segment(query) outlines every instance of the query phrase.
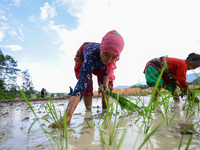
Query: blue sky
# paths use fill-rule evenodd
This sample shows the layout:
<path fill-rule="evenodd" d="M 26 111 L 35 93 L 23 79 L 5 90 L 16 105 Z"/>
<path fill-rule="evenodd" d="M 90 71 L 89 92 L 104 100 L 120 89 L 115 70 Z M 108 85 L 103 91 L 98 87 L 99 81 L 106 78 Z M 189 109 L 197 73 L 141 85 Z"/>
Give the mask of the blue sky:
<path fill-rule="evenodd" d="M 199 17 L 200 11 L 200 0 L 194 0 L 190 1 L 182 0 L 169 0 L 165 1 L 157 0 L 122 0 L 45 0 L 2 0 L 0 4 L 0 47 L 4 54 L 13 56 L 18 62 L 18 67 L 22 70 L 28 69 L 33 81 L 36 90 L 40 90 L 44 87 L 50 92 L 69 92 L 69 86 L 74 87 L 77 81 L 74 74 L 74 57 L 76 52 L 83 42 L 101 42 L 102 37 L 109 31 L 115 29 L 124 37 L 125 43 L 124 49 L 117 64 L 117 68 L 115 71 L 116 79 L 113 86 L 124 85 L 132 85 L 139 82 L 145 82 L 145 78 L 143 72 L 146 62 L 153 58 L 167 55 L 170 57 L 185 59 L 189 53 L 194 52 L 200 53 L 200 21 Z M 98 88 L 95 76 L 94 78 L 94 89 Z M 199 69 L 187 73 L 199 72 Z"/>

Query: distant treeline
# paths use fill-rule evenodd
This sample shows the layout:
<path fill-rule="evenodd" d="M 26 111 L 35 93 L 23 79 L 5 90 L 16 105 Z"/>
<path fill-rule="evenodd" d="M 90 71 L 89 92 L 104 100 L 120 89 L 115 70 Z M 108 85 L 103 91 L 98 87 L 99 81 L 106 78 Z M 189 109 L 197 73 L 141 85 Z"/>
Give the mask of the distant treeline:
<path fill-rule="evenodd" d="M 134 85 L 129 88 L 137 88 L 146 89 L 150 87 L 147 85 Z"/>

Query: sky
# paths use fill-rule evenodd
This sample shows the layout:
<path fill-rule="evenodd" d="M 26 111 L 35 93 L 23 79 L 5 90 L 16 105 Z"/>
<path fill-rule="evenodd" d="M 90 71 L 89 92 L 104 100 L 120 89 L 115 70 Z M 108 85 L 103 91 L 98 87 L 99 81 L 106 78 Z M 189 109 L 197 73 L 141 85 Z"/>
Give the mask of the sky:
<path fill-rule="evenodd" d="M 145 83 L 145 78 L 143 71 L 145 66 L 148 61 L 156 57 L 165 56 L 186 59 L 189 53 L 195 52 L 200 54 L 200 21 L 199 17 L 200 11 L 200 1 L 198 0 L 112 0 L 1 0 L 0 7 L 0 48 L 5 55 L 10 55 L 18 62 L 18 67 L 23 71 L 27 69 L 32 78 L 34 89 L 40 91 L 43 87 L 49 92 L 69 92 L 69 86 L 75 87 L 77 81 L 74 71 L 74 56 L 81 45 L 85 42 L 95 42 L 100 43 L 103 36 L 110 30 L 116 30 L 123 36 L 125 43 L 124 48 L 120 56 L 115 73 L 116 78 L 114 82 L 114 87 L 121 85 L 131 86 L 137 83 Z M 96 77 L 93 77 L 94 90 L 98 89 L 97 81 Z M 187 74 L 196 72 L 200 72 L 200 68 L 195 70 L 188 71 Z M 18 79 L 19 86 L 21 81 Z"/>

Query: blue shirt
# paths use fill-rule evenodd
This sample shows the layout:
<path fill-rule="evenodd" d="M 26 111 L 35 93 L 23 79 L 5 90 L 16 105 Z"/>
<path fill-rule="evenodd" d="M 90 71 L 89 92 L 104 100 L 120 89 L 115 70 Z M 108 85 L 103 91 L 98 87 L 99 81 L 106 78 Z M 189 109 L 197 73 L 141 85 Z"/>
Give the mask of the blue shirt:
<path fill-rule="evenodd" d="M 107 65 L 103 64 L 100 57 L 100 44 L 98 43 L 90 43 L 86 45 L 83 50 L 83 54 L 84 60 L 82 66 L 80 70 L 80 72 L 77 84 L 76 85 L 73 93 L 72 96 L 76 96 L 80 98 L 81 100 L 82 96 L 82 93 L 86 90 L 90 79 L 90 75 L 95 72 L 101 69 L 101 67 L 105 67 L 104 77 L 108 75 L 107 70 Z"/>

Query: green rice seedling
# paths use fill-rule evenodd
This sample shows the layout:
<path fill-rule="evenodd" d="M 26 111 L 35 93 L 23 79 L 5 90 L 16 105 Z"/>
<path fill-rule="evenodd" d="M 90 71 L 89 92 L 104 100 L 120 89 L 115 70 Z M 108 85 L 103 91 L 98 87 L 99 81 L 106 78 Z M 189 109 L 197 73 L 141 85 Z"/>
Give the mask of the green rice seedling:
<path fill-rule="evenodd" d="M 111 91 L 107 90 L 105 94 L 104 89 L 104 88 L 101 84 L 100 88 L 102 93 L 105 95 L 107 94 L 111 97 L 116 101 L 118 96 L 119 100 L 119 104 L 122 110 L 123 111 L 128 110 L 126 111 L 133 112 L 138 111 L 140 112 L 141 110 L 139 106 L 133 103 L 124 96 L 118 93 L 115 93 Z"/>
<path fill-rule="evenodd" d="M 108 122 L 111 118 L 113 107 L 113 103 L 112 103 L 108 105 L 106 97 L 106 94 L 103 89 L 103 86 L 101 86 L 101 91 L 105 99 L 107 111 L 106 112 L 106 116 L 105 114 L 104 120 L 102 124 L 103 126 L 104 124 L 104 129 L 107 129 L 108 125 Z M 110 107 L 111 109 L 110 115 L 109 113 Z M 108 116 L 109 114 L 109 118 Z"/>
<path fill-rule="evenodd" d="M 64 131 L 63 129 L 64 140 L 65 138 L 65 145 L 66 143 L 65 147 L 67 147 L 65 149 L 69 148 L 68 147 L 67 133 L 67 129 L 66 118 L 66 110 L 64 113 L 64 129 L 63 127 Z"/>
<path fill-rule="evenodd" d="M 30 132 L 32 127 L 34 124 L 34 123 L 38 122 L 39 123 L 42 130 L 45 134 L 53 149 L 54 149 L 54 147 L 49 137 L 50 135 L 51 139 L 55 140 L 54 139 L 53 136 L 50 134 L 52 133 L 50 133 L 44 129 L 41 123 L 34 110 L 33 109 L 33 108 L 30 103 L 23 91 L 21 90 L 19 86 L 18 87 L 18 88 L 22 96 L 28 105 L 35 117 L 36 118 L 29 128 L 28 131 L 28 142 L 29 140 Z"/>
<path fill-rule="evenodd" d="M 108 125 L 109 127 L 109 145 L 112 145 L 113 141 L 115 137 L 119 126 L 119 121 L 117 124 L 117 117 L 118 105 L 119 99 L 119 95 L 117 92 L 116 100 L 115 98 L 116 102 L 115 115 L 113 127 L 111 127 L 110 123 L 112 115 L 114 109 L 113 102 L 111 103 L 110 104 L 107 108 L 107 112 L 105 116 L 104 121 L 102 125 L 104 125 L 104 129 L 107 129 Z M 105 94 L 105 92 L 101 92 L 105 95 L 103 96 L 106 97 Z M 100 133 L 101 135 L 101 130 Z M 107 101 L 106 99 L 105 101 Z M 102 138 L 102 135 L 101 136 Z"/>
<path fill-rule="evenodd" d="M 168 127 L 169 127 L 176 114 L 177 113 L 174 114 L 170 121 L 169 120 L 168 116 L 168 112 L 170 104 L 169 103 L 169 99 L 165 99 L 161 102 L 163 102 L 164 112 L 164 114 L 162 111 L 162 116 L 167 126 Z"/>
<path fill-rule="evenodd" d="M 135 149 L 137 142 L 138 144 L 139 137 L 142 131 L 143 125 L 139 128 L 139 132 L 138 133 L 135 141 L 132 149 L 135 150 L 136 148 Z"/>
<path fill-rule="evenodd" d="M 149 133 L 149 134 L 142 143 L 138 149 L 139 150 L 141 149 L 151 136 L 159 129 L 163 122 L 160 122 L 156 127 L 154 130 L 153 129 L 151 133 Z"/>
<path fill-rule="evenodd" d="M 134 122 L 137 123 L 142 117 L 143 119 L 142 123 L 143 122 L 142 128 L 143 126 L 144 128 L 144 132 L 147 133 L 151 126 L 151 122 L 152 118 L 151 114 L 152 112 L 152 107 L 150 105 L 152 104 L 151 100 L 146 108 L 144 104 L 142 101 L 141 101 L 142 104 L 144 109 L 145 110 L 141 111 L 141 114 L 140 112 L 138 119 Z"/>
<path fill-rule="evenodd" d="M 109 145 L 112 145 L 113 141 L 115 137 L 119 126 L 119 122 L 117 123 L 116 120 L 117 122 L 116 118 L 117 120 L 117 113 L 118 107 L 119 97 L 119 93 L 117 96 L 116 110 L 114 122 L 114 125 L 112 129 L 110 130 L 109 131 Z M 116 122 L 117 124 L 116 126 Z"/>
<path fill-rule="evenodd" d="M 41 118 L 44 120 L 48 122 L 49 123 L 53 121 L 55 122 L 57 127 L 58 127 L 59 134 L 60 136 L 58 141 L 56 140 L 53 141 L 57 144 L 57 147 L 62 150 L 67 148 L 67 131 L 66 114 L 66 110 L 64 113 L 63 117 L 61 117 L 62 115 L 60 110 L 58 110 L 60 118 L 59 116 L 58 118 L 57 110 L 56 112 L 55 106 L 52 100 L 48 100 L 50 101 L 50 104 L 46 102 L 47 103 L 43 103 L 43 105 L 38 109 L 44 108 L 47 113 L 49 114 L 49 119 L 50 117 L 51 121 L 46 118 L 47 117 Z M 65 142 L 66 148 L 63 147 L 64 145 Z M 60 126 L 57 124 L 60 123 Z M 61 121 L 56 121 L 59 120 Z M 64 140 L 63 138 L 64 136 Z"/>
<path fill-rule="evenodd" d="M 116 135 L 117 130 L 119 125 L 119 121 L 117 125 L 116 124 L 117 113 L 118 107 L 119 98 L 119 94 L 117 92 L 116 102 L 117 100 L 116 105 L 116 111 L 115 115 L 114 124 L 112 128 L 110 126 L 109 131 L 109 145 L 112 145 L 114 139 Z M 103 124 L 104 124 L 104 129 L 108 129 L 107 128 L 109 124 L 109 120 L 110 122 L 113 111 L 114 107 L 113 106 L 113 101 L 107 108 L 107 112 L 105 116 Z M 106 98 L 105 93 L 106 92 L 101 92 L 103 93 L 105 98 Z M 110 113 L 109 115 L 109 111 L 110 109 Z M 107 101 L 106 99 L 105 101 Z"/>
<path fill-rule="evenodd" d="M 152 111 L 163 102 L 158 102 L 158 97 L 155 101 L 155 96 L 157 89 L 158 86 L 160 81 L 165 68 L 166 67 L 163 67 L 159 76 L 153 90 L 150 101 L 147 107 L 144 107 L 144 109 L 141 113 L 141 115 L 143 119 L 144 133 L 147 134 L 151 126 L 153 118 L 152 120 Z"/>
<path fill-rule="evenodd" d="M 89 128 L 91 128 L 91 127 L 86 118 L 84 117 L 85 120 Z"/>
<path fill-rule="evenodd" d="M 127 132 L 127 127 L 125 127 L 123 131 L 122 135 L 120 139 L 116 149 L 119 150 L 124 139 Z"/>
<path fill-rule="evenodd" d="M 50 103 L 44 102 L 46 103 L 43 103 L 39 109 L 39 110 L 43 108 L 44 108 L 47 113 L 49 114 L 49 119 L 50 117 L 51 121 L 46 118 L 47 117 L 41 118 L 44 120 L 48 122 L 48 123 L 55 122 L 56 125 L 58 129 L 60 137 L 59 140 L 60 141 L 57 145 L 61 150 L 65 148 L 63 146 L 65 142 L 66 148 L 67 150 L 67 130 L 66 115 L 66 111 L 64 111 L 64 113 L 63 118 L 61 112 L 62 111 L 58 110 L 59 114 L 59 115 L 58 117 L 57 111 L 54 104 L 52 100 L 48 99 Z M 57 141 L 53 140 L 57 143 L 59 142 Z M 60 125 L 57 124 L 59 123 Z M 63 139 L 64 136 L 64 141 Z M 58 121 L 59 120 L 61 121 Z"/>
<path fill-rule="evenodd" d="M 66 116 L 66 111 L 64 114 L 64 120 L 63 127 L 65 128 L 59 128 L 60 133 L 60 137 L 59 141 L 56 140 L 49 131 L 45 130 L 41 124 L 40 120 L 37 116 L 32 107 L 29 101 L 22 90 L 18 87 L 20 91 L 20 92 L 25 100 L 29 107 L 33 113 L 36 119 L 34 121 L 30 126 L 28 130 L 28 137 L 29 139 L 31 129 L 36 122 L 38 122 L 39 123 L 42 130 L 45 134 L 53 149 L 55 149 L 53 144 L 52 144 L 51 140 L 53 140 L 57 146 L 56 150 L 57 149 L 62 149 L 60 150 L 67 149 L 67 133 Z M 46 112 L 48 112 L 53 115 L 51 116 L 52 115 L 48 116 L 52 119 L 58 118 L 58 116 L 55 110 L 55 105 L 54 105 L 52 100 L 50 100 L 50 104 L 46 103 L 42 104 L 42 105 L 39 109 L 43 107 L 45 108 Z M 42 117 L 44 118 L 40 118 L 43 120 L 49 123 L 51 122 L 45 117 Z M 64 143 L 65 141 L 66 146 L 65 148 L 63 147 Z M 61 115 L 61 110 L 60 112 L 60 117 Z M 64 138 L 66 140 L 63 140 L 63 136 Z"/>
<path fill-rule="evenodd" d="M 195 92 L 192 94 L 195 95 L 191 98 L 189 95 L 190 94 L 186 94 L 189 96 L 187 96 L 188 108 L 187 106 L 186 116 L 186 120 L 188 121 L 194 114 L 195 116 L 195 111 L 192 111 L 193 109 L 194 104 L 196 96 Z M 194 85 L 193 87 L 193 92 L 194 90 Z M 186 92 L 188 93 L 188 91 Z"/>
<path fill-rule="evenodd" d="M 102 149 L 105 150 L 105 140 L 103 134 L 104 133 L 105 134 L 107 133 L 103 132 L 99 127 L 100 138 Z"/>
<path fill-rule="evenodd" d="M 199 126 L 200 121 L 199 121 L 197 122 L 196 122 L 188 127 L 184 132 L 181 138 L 181 140 L 179 144 L 179 148 L 178 149 L 180 150 L 182 143 L 183 138 L 187 131 L 194 126 L 197 125 L 198 128 L 200 125 Z M 185 150 L 188 150 L 189 148 L 189 146 L 193 137 L 194 133 L 195 135 L 195 130 L 191 135 L 188 141 L 187 146 Z"/>
<path fill-rule="evenodd" d="M 140 113 L 141 109 L 139 106 L 133 103 L 124 96 L 118 93 L 116 93 L 110 91 L 106 91 L 106 93 L 110 96 L 116 101 L 117 99 L 118 94 L 119 94 L 119 102 L 118 102 L 122 110 L 122 111 L 126 111 L 125 110 L 129 112 L 130 113 L 136 112 L 136 111 Z"/>
<path fill-rule="evenodd" d="M 109 124 L 110 119 L 111 119 L 113 107 L 113 103 L 111 103 L 108 107 L 107 102 L 106 103 L 107 107 L 107 111 L 105 115 L 104 120 L 102 124 L 103 126 L 104 124 L 104 129 L 108 129 L 107 128 Z M 106 99 L 105 97 L 105 101 L 106 101 L 108 101 Z M 110 108 L 111 110 L 109 113 Z"/>
<path fill-rule="evenodd" d="M 109 145 L 112 145 L 113 142 L 115 137 L 118 130 L 119 125 L 119 121 L 116 126 L 116 123 L 114 123 L 114 125 L 109 131 Z"/>

